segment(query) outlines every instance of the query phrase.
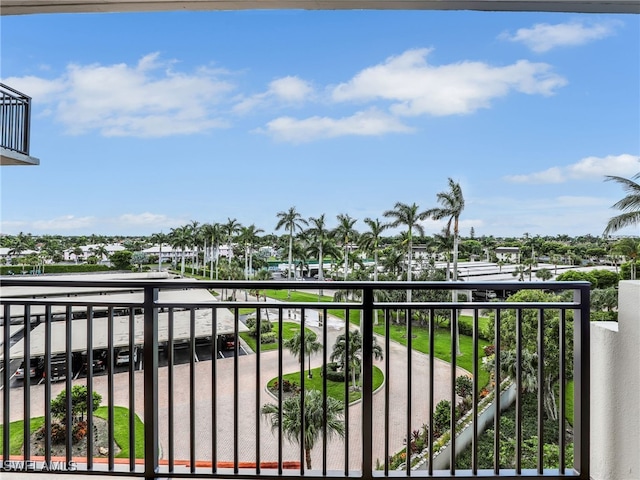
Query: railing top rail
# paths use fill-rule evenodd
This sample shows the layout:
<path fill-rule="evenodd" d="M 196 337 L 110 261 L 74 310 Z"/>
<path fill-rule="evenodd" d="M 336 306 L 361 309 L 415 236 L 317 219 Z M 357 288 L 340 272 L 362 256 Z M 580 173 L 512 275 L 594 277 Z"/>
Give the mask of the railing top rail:
<path fill-rule="evenodd" d="M 7 94 L 8 93 L 3 91 L 6 90 L 12 93 L 16 95 L 10 95 L 12 96 L 29 101 L 31 100 L 31 97 L 2 83 L 0 83 L 0 90 L 3 94 Z"/>
<path fill-rule="evenodd" d="M 440 281 L 377 281 L 340 281 L 332 282 L 310 281 L 279 281 L 269 280 L 265 281 L 231 280 L 158 280 L 154 279 L 142 280 L 61 280 L 30 278 L 11 278 L 3 277 L 0 281 L 0 287 L 26 287 L 30 286 L 63 287 L 74 287 L 83 286 L 113 288 L 142 289 L 150 287 L 161 289 L 219 288 L 254 289 L 329 290 L 357 290 L 361 289 L 390 290 L 483 290 L 491 289 L 504 290 L 540 289 L 555 291 L 589 288 L 589 282 L 582 281 L 572 282 L 557 281 L 543 282 L 465 281 L 452 282 Z"/>

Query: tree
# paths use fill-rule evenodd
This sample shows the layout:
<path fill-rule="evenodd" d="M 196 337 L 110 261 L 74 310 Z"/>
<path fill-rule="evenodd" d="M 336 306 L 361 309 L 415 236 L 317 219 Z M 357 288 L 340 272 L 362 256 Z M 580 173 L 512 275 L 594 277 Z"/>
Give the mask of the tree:
<path fill-rule="evenodd" d="M 400 226 L 407 226 L 408 251 L 407 256 L 407 281 L 411 282 L 413 252 L 412 248 L 413 232 L 414 227 L 420 235 L 424 235 L 424 229 L 419 222 L 429 217 L 428 211 L 418 212 L 419 208 L 417 204 L 409 205 L 401 202 L 397 202 L 392 210 L 387 210 L 382 214 L 386 217 L 394 219 L 386 226 L 394 228 Z M 411 302 L 411 292 L 407 291 L 407 300 Z"/>
<path fill-rule="evenodd" d="M 341 369 L 348 368 L 352 376 L 352 384 L 354 388 L 358 388 L 356 381 L 356 375 L 360 373 L 362 362 L 362 349 L 363 341 L 360 329 L 349 332 L 348 344 L 346 333 L 339 335 L 336 339 L 330 359 L 337 362 Z M 383 359 L 383 353 L 382 349 L 377 342 L 376 337 L 373 338 L 372 352 L 376 360 Z"/>
<path fill-rule="evenodd" d="M 631 280 L 636 280 L 636 265 L 640 252 L 640 241 L 630 237 L 627 237 L 620 240 L 614 244 L 612 251 L 625 257 L 630 262 Z"/>
<path fill-rule="evenodd" d="M 117 251 L 110 255 L 110 260 L 115 269 L 120 270 L 131 270 L 131 261 L 133 253 L 126 250 L 121 251 Z"/>
<path fill-rule="evenodd" d="M 613 205 L 612 207 L 624 213 L 622 213 L 611 218 L 607 224 L 603 233 L 605 236 L 629 226 L 634 226 L 640 224 L 640 185 L 632 180 L 617 176 L 606 176 L 604 181 L 614 181 L 622 186 L 627 195 Z M 635 179 L 640 178 L 640 172 L 631 178 Z"/>
<path fill-rule="evenodd" d="M 308 222 L 297 212 L 295 207 L 291 207 L 288 211 L 283 211 L 276 213 L 279 220 L 276 226 L 276 231 L 284 227 L 288 233 L 289 241 L 288 266 L 287 279 L 291 281 L 293 248 L 293 239 L 296 231 L 302 231 L 302 225 L 308 225 Z M 288 298 L 290 298 L 290 289 L 288 292 Z"/>
<path fill-rule="evenodd" d="M 545 309 L 543 314 L 544 326 L 543 336 L 544 340 L 544 354 L 543 385 L 537 384 L 537 374 L 535 390 L 543 389 L 543 399 L 544 407 L 548 417 L 553 420 L 557 420 L 558 416 L 555 394 L 555 388 L 560 376 L 560 360 L 559 335 L 560 317 L 557 310 Z M 529 308 L 521 309 L 521 329 L 522 355 L 523 361 L 535 362 L 535 373 L 538 369 L 538 320 L 539 310 Z M 508 309 L 501 311 L 501 323 L 500 336 L 501 348 L 503 352 L 512 351 L 511 358 L 515 358 L 515 351 L 517 343 L 516 334 L 516 325 L 517 319 L 516 310 Z M 506 302 L 523 303 L 541 303 L 558 301 L 558 296 L 538 290 L 522 290 L 508 298 Z M 565 374 L 569 379 L 573 369 L 573 332 L 572 311 L 567 312 L 565 337 L 566 341 L 565 354 Z M 494 337 L 494 323 L 489 321 L 489 336 Z M 513 368 L 506 360 L 502 366 L 503 372 Z M 491 312 L 489 316 L 494 316 L 496 312 Z"/>
<path fill-rule="evenodd" d="M 337 436 L 343 438 L 345 434 L 345 427 L 343 418 L 344 408 L 343 403 L 330 396 L 323 397 L 322 392 L 318 390 L 309 390 L 294 397 L 289 397 L 282 401 L 282 412 L 277 404 L 266 403 L 262 408 L 261 413 L 266 416 L 271 424 L 272 431 L 276 432 L 281 430 L 284 437 L 292 443 L 304 446 L 307 468 L 311 470 L 311 451 L 326 429 L 328 439 Z M 326 410 L 324 407 L 326 401 Z"/>
<path fill-rule="evenodd" d="M 94 411 L 99 407 L 102 400 L 102 396 L 93 390 L 92 395 L 92 402 L 89 407 L 88 388 L 84 385 L 74 385 L 71 390 L 71 419 L 73 424 L 83 420 L 84 416 L 89 410 Z M 51 409 L 51 416 L 58 418 L 62 422 L 66 422 L 67 411 L 66 390 L 62 390 L 55 399 L 52 400 L 50 405 Z"/>
<path fill-rule="evenodd" d="M 346 281 L 348 273 L 348 266 L 349 254 L 348 252 L 351 242 L 357 238 L 358 233 L 354 226 L 354 224 L 358 221 L 347 214 L 338 214 L 337 217 L 339 224 L 334 230 L 333 233 L 343 248 L 344 262 L 343 269 L 344 269 L 343 278 Z"/>
<path fill-rule="evenodd" d="M 148 262 L 148 258 L 146 254 L 141 251 L 137 251 L 132 253 L 131 259 L 131 263 L 135 265 L 137 265 L 139 271 L 141 271 L 142 267 L 142 265 L 147 263 Z"/>
<path fill-rule="evenodd" d="M 162 259 L 162 250 L 163 244 L 167 243 L 169 239 L 168 235 L 161 232 L 157 233 L 151 234 L 151 240 L 154 244 L 158 244 L 159 246 L 158 267 L 158 271 L 161 271 Z"/>
<path fill-rule="evenodd" d="M 444 218 L 448 218 L 446 226 L 446 230 L 450 233 L 452 224 L 453 224 L 453 281 L 457 281 L 458 242 L 459 244 L 459 218 L 465 206 L 464 197 L 460 185 L 449 178 L 448 180 L 449 190 L 445 192 L 441 192 L 437 194 L 437 201 L 442 206 L 427 210 L 426 215 L 431 217 L 435 220 L 439 220 Z"/>
<path fill-rule="evenodd" d="M 185 276 L 184 275 L 185 271 L 185 249 L 190 245 L 191 239 L 190 231 L 188 226 L 183 226 L 171 229 L 169 236 L 169 241 L 172 247 L 181 250 L 181 275 Z"/>
<path fill-rule="evenodd" d="M 242 227 L 239 237 L 240 241 L 243 243 L 245 252 L 245 278 L 248 279 L 253 269 L 252 263 L 253 257 L 253 248 L 259 239 L 258 234 L 260 233 L 264 233 L 265 230 L 258 228 L 253 224 L 247 227 Z"/>
<path fill-rule="evenodd" d="M 374 220 L 367 217 L 364 221 L 370 230 L 362 235 L 360 239 L 360 245 L 365 251 L 373 253 L 374 259 L 374 282 L 378 282 L 378 262 L 379 248 L 382 232 L 387 228 L 387 224 L 382 224 L 378 218 Z"/>
<path fill-rule="evenodd" d="M 537 273 L 535 275 L 535 276 L 543 281 L 547 281 L 550 280 L 553 276 L 552 272 L 548 269 L 547 268 L 543 268 L 535 272 Z"/>
<path fill-rule="evenodd" d="M 322 344 L 317 341 L 317 336 L 315 332 L 309 331 L 302 332 L 302 328 L 292 337 L 283 341 L 283 347 L 287 348 L 292 355 L 296 356 L 299 362 L 303 365 L 303 350 L 308 358 L 308 378 L 312 378 L 311 363 L 311 356 L 322 349 Z"/>
<path fill-rule="evenodd" d="M 227 243 L 227 254 L 228 266 L 231 267 L 231 259 L 233 255 L 232 244 L 234 236 L 239 233 L 242 227 L 240 223 L 236 219 L 232 219 L 228 217 L 227 223 L 222 226 L 223 231 L 226 235 Z"/>

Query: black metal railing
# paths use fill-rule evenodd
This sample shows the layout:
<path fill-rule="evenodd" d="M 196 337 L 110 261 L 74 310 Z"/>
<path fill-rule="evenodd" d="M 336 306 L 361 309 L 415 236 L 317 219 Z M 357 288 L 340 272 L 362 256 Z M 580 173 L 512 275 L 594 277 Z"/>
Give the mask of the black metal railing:
<path fill-rule="evenodd" d="M 375 476 L 474 476 L 589 479 L 589 283 L 580 282 L 408 282 L 219 282 L 172 280 L 83 281 L 6 278 L 2 280 L 2 455 L 4 471 L 74 470 L 88 474 L 183 478 L 304 476 L 318 479 L 335 475 L 369 479 Z M 66 394 L 62 411 L 54 405 L 62 390 L 70 392 L 76 384 L 86 388 L 87 399 L 102 395 L 103 410 L 82 409 L 77 423 L 76 399 Z M 522 436 L 524 391 L 534 391 L 538 444 L 531 446 Z M 517 301 L 441 301 L 436 294 L 471 300 L 471 292 L 491 290 L 512 293 L 523 291 L 538 292 Z M 344 378 L 359 378 L 355 385 L 331 386 L 331 359 L 342 358 L 333 347 L 341 340 L 345 347 Z M 242 338 L 253 322 L 258 330 L 273 322 L 277 349 L 257 340 L 252 349 Z M 515 410 L 514 451 L 505 447 L 503 409 L 513 401 Z M 493 445 L 492 464 L 483 464 L 479 454 L 480 437 L 486 425 Z M 571 381 L 574 389 L 572 439 L 567 440 L 565 393 Z M 282 345 L 292 324 L 303 333 L 296 357 Z M 316 301 L 318 291 L 330 289 L 346 293 L 348 302 Z M 293 382 L 302 393 L 307 387 L 321 390 L 321 405 L 314 405 L 311 397 L 286 392 Z M 556 438 L 548 438 L 547 423 L 549 403 L 557 405 Z M 462 467 L 457 452 L 467 435 L 471 462 Z M 471 378 L 472 387 L 468 397 L 456 389 L 459 376 Z M 303 301 L 285 300 L 292 290 L 312 294 Z M 344 435 L 331 436 L 333 418 L 345 427 Z M 268 300 L 261 293 L 267 290 L 281 293 L 283 301 Z M 314 409 L 323 420 L 318 427 L 307 413 Z M 277 409 L 274 417 L 263 414 L 266 403 Z M 533 465 L 528 465 L 524 448 L 533 449 Z M 544 443 L 557 445 L 552 461 Z M 89 434 L 76 443 L 78 425 Z M 445 407 L 446 427 L 440 432 L 443 399 Z M 339 398 L 340 408 L 332 413 L 333 397 Z M 300 436 L 295 432 L 314 430 L 316 435 Z M 465 396 L 468 408 L 465 414 L 459 407 Z M 22 363 L 22 380 L 15 379 Z M 60 436 L 60 429 L 75 434 Z M 535 348 L 526 344 L 533 337 Z"/>
<path fill-rule="evenodd" d="M 4 84 L 0 83 L 0 146 L 7 149 L 29 156 L 30 132 L 31 98 L 28 96 Z"/>

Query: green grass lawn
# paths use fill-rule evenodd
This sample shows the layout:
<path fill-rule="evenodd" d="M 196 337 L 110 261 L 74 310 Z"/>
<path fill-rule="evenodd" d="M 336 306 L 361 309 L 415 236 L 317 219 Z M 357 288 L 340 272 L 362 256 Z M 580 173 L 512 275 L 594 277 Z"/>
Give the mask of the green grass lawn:
<path fill-rule="evenodd" d="M 129 410 L 124 407 L 114 406 L 114 440 L 121 450 L 116 457 L 119 458 L 129 458 Z M 20 455 L 23 444 L 23 434 L 24 422 L 21 420 L 10 423 L 10 455 Z M 140 419 L 136 414 L 135 419 L 135 438 L 136 458 L 144 458 L 144 425 Z M 44 425 L 44 417 L 33 417 L 30 423 L 30 431 L 33 433 Z M 108 418 L 108 410 L 106 405 L 95 410 L 94 415 L 105 420 Z M 0 451 L 3 447 L 3 425 L 0 425 Z"/>
<path fill-rule="evenodd" d="M 282 330 L 283 341 L 292 338 L 300 329 L 300 325 L 293 322 L 282 322 Z M 254 352 L 257 351 L 257 339 L 249 334 L 248 332 L 241 332 L 240 336 Z M 275 350 L 279 347 L 277 339 L 275 343 L 261 344 L 261 352 Z M 279 326 L 277 322 L 273 322 L 273 332 L 276 332 L 276 339 L 279 334 Z M 310 329 L 305 327 L 305 333 L 313 333 Z"/>
<path fill-rule="evenodd" d="M 305 390 L 317 390 L 322 391 L 323 385 L 323 378 L 321 375 L 321 368 L 315 368 L 311 370 L 312 374 L 312 379 L 308 378 L 306 368 L 303 374 L 305 377 Z M 345 397 L 345 382 L 335 382 L 327 379 L 327 395 L 343 402 Z M 374 391 L 380 387 L 384 381 L 384 374 L 378 367 L 374 367 L 373 372 L 373 387 Z M 283 380 L 287 380 L 300 386 L 300 381 L 301 371 L 296 372 L 283 375 Z M 349 403 L 353 402 L 361 398 L 361 392 L 352 390 L 349 394 Z M 268 387 L 271 388 L 279 378 L 277 376 L 268 382 Z"/>
<path fill-rule="evenodd" d="M 435 329 L 434 348 L 434 356 L 447 362 L 451 362 L 451 335 L 449 329 Z M 456 358 L 457 366 L 465 369 L 471 373 L 473 370 L 473 340 L 470 336 L 460 335 L 460 349 L 462 354 Z M 420 352 L 427 354 L 429 353 L 429 333 L 428 328 L 424 327 L 412 326 L 412 348 Z M 405 325 L 391 325 L 389 331 L 391 340 L 395 341 L 403 345 L 407 346 L 406 329 Z M 480 387 L 484 387 L 489 381 L 489 373 L 479 367 L 478 384 Z M 481 367 L 481 359 L 484 355 L 483 347 L 490 343 L 480 338 L 478 352 L 479 366 Z M 383 336 L 385 332 L 385 326 L 383 322 L 374 327 L 374 331 Z"/>

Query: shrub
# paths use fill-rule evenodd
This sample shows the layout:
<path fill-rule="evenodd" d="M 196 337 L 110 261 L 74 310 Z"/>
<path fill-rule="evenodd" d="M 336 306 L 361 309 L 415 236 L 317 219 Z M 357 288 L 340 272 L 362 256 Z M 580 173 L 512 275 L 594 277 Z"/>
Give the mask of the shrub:
<path fill-rule="evenodd" d="M 327 379 L 336 382 L 344 382 L 345 380 L 344 371 L 338 370 L 339 366 L 336 362 L 327 363 L 324 373 Z"/>
<path fill-rule="evenodd" d="M 256 330 L 257 324 L 257 320 L 254 318 L 250 318 L 245 321 L 245 324 L 249 330 L 249 335 L 256 337 L 257 335 Z M 272 332 L 273 328 L 272 324 L 269 320 L 261 319 L 260 326 L 261 334 L 264 334 Z M 261 342 L 264 343 L 266 342 Z"/>
<path fill-rule="evenodd" d="M 269 332 L 267 333 L 263 333 L 260 338 L 260 343 L 263 344 L 269 344 L 276 343 L 277 339 L 277 333 L 275 332 Z"/>
<path fill-rule="evenodd" d="M 434 434 L 437 437 L 441 436 L 445 431 L 449 429 L 451 417 L 450 415 L 451 411 L 451 405 L 450 401 L 445 400 L 441 400 L 436 406 L 433 418 L 434 426 L 433 424 Z"/>
<path fill-rule="evenodd" d="M 458 377 L 457 376 L 456 381 L 455 390 L 457 395 L 463 399 L 464 399 L 472 395 L 473 391 L 473 384 L 472 379 L 465 375 L 462 375 Z"/>

